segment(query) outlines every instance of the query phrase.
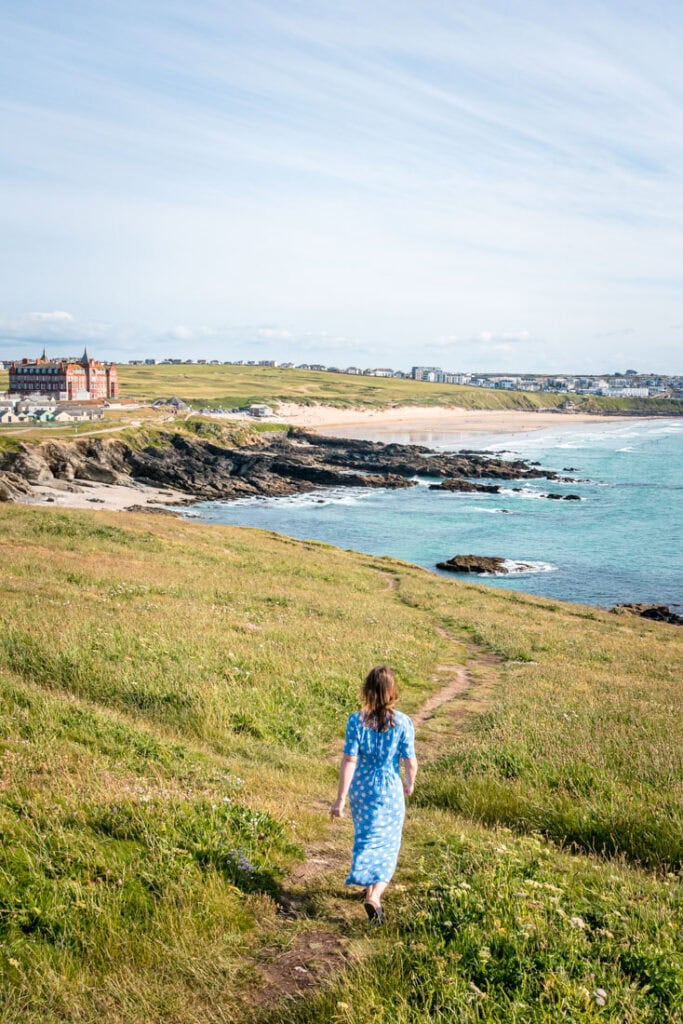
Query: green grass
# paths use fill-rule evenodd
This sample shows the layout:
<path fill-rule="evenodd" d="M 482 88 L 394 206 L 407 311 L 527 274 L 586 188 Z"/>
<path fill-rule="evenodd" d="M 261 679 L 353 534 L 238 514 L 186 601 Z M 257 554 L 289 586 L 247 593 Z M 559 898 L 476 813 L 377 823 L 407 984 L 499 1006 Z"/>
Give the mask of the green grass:
<path fill-rule="evenodd" d="M 453 1021 L 529 1024 L 645 1021 L 659 1024 L 683 1020 L 683 957 L 680 880 L 672 876 L 661 880 L 613 866 L 558 854 L 534 836 L 518 839 L 499 830 L 493 834 L 467 826 L 456 831 L 451 820 L 435 818 L 421 824 L 429 838 L 421 843 L 422 858 L 403 872 L 405 890 L 391 901 L 391 919 L 379 955 L 353 970 L 329 990 L 261 1017 L 262 1024 L 315 1024 L 327 1020 L 343 1024 L 449 1024 Z"/>
<path fill-rule="evenodd" d="M 465 622 L 461 611 L 451 613 L 452 624 L 471 633 L 505 659 L 496 701 L 486 713 L 470 720 L 454 748 L 426 772 L 418 799 L 425 805 L 448 809 L 477 820 L 508 825 L 522 832 L 537 831 L 573 848 L 609 855 L 619 854 L 646 866 L 679 868 L 683 863 L 683 749 L 669 742 L 670 730 L 683 732 L 679 656 L 681 637 L 675 628 L 653 630 L 637 617 L 618 624 L 606 613 L 493 592 Z"/>
<path fill-rule="evenodd" d="M 434 577 L 412 566 L 257 531 L 117 514 L 0 506 L 0 831 L 0 1018 L 10 1024 L 60 1024 L 96 1020 L 126 1024 L 235 1024 L 246 1020 L 420 1023 L 428 1021 L 683 1021 L 680 894 L 683 770 L 681 761 L 683 637 L 677 628 Z M 330 839 L 320 805 L 335 792 L 335 772 L 325 753 L 339 737 L 367 666 L 386 659 L 397 668 L 408 713 L 426 697 L 434 664 L 454 656 L 437 627 L 499 653 L 495 685 L 477 700 L 463 698 L 464 724 L 437 761 L 419 775 L 396 889 L 388 902 L 393 923 L 364 961 L 319 995 L 252 1013 L 266 959 L 316 928 L 339 929 L 362 944 L 363 925 L 336 924 L 327 906 L 341 884 L 342 872 L 309 898 L 308 913 L 291 925 L 279 917 L 273 897 L 306 842 Z M 595 990 L 607 991 L 607 1006 L 597 1006 Z"/>
<path fill-rule="evenodd" d="M 525 392 L 510 392 L 455 385 L 438 385 L 408 380 L 350 376 L 317 371 L 283 370 L 276 368 L 239 366 L 183 366 L 159 365 L 148 367 L 121 366 L 119 372 L 122 394 L 148 400 L 176 395 L 197 407 L 240 407 L 255 402 L 277 403 L 325 404 L 340 407 L 377 407 L 395 405 L 455 406 L 470 409 L 508 409 L 531 410 L 559 407 L 568 395 Z M 683 402 L 657 399 L 635 399 L 577 396 L 572 399 L 582 412 L 648 411 L 654 414 L 677 415 L 683 413 Z"/>

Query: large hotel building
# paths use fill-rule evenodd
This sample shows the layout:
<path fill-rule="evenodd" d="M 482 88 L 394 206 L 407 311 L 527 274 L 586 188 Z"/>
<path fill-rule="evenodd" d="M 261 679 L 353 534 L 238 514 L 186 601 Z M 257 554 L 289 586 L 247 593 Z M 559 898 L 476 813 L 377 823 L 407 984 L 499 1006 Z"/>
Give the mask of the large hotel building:
<path fill-rule="evenodd" d="M 11 363 L 9 370 L 9 393 L 26 395 L 37 393 L 51 396 L 59 400 L 75 401 L 112 399 L 119 396 L 117 369 L 114 364 L 104 364 L 89 357 L 86 348 L 80 360 L 63 359 L 49 360 L 44 350 L 41 357 L 35 360 L 24 359 Z"/>

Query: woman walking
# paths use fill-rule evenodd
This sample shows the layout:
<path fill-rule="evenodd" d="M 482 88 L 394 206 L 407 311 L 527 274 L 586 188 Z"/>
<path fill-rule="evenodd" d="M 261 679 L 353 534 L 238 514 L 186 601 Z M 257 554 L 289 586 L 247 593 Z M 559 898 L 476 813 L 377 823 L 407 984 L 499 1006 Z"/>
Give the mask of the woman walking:
<path fill-rule="evenodd" d="M 384 919 L 381 898 L 395 871 L 400 846 L 405 810 L 405 797 L 413 793 L 417 767 L 414 746 L 414 727 L 409 717 L 394 708 L 398 696 L 393 669 L 382 664 L 372 669 L 366 678 L 362 690 L 363 708 L 348 717 L 337 798 L 330 810 L 331 818 L 342 818 L 348 794 L 354 826 L 354 841 L 351 870 L 344 884 L 365 886 L 364 906 L 369 919 L 378 926 Z M 405 778 L 402 783 L 400 772 L 401 760 L 404 765 Z"/>

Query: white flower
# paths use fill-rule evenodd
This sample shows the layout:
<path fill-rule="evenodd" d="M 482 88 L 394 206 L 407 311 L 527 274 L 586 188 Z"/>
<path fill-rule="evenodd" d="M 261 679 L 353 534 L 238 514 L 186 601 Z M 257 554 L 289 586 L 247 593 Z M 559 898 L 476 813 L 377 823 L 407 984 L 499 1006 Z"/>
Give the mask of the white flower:
<path fill-rule="evenodd" d="M 570 927 L 577 929 L 585 930 L 587 926 L 585 922 L 581 917 L 577 916 L 572 916 L 569 920 Z"/>

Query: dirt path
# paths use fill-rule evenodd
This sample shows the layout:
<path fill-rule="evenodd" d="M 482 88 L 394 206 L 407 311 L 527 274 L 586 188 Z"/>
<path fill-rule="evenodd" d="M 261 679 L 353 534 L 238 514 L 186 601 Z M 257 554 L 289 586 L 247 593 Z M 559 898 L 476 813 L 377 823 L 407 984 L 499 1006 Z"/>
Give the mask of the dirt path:
<path fill-rule="evenodd" d="M 274 952 L 265 951 L 259 965 L 265 984 L 254 996 L 254 1006 L 274 1005 L 281 998 L 305 993 L 367 954 L 373 948 L 364 919 L 359 910 L 359 896 L 346 891 L 342 882 L 348 866 L 353 832 L 349 814 L 345 820 L 335 822 L 321 839 L 309 846 L 305 860 L 293 868 L 283 887 L 278 903 L 282 919 L 293 926 L 291 941 Z M 467 714 L 480 709 L 496 679 L 496 656 L 478 646 L 458 640 L 442 627 L 436 627 L 436 633 L 447 642 L 452 652 L 448 661 L 436 665 L 432 677 L 437 686 L 430 695 L 411 715 L 416 728 L 418 757 L 422 763 L 432 760 L 448 749 Z M 328 801 L 316 801 L 316 810 L 322 815 L 327 813 Z M 389 574 L 388 589 L 399 590 L 399 579 Z M 330 761 L 337 765 L 339 758 L 339 742 L 330 753 Z"/>

